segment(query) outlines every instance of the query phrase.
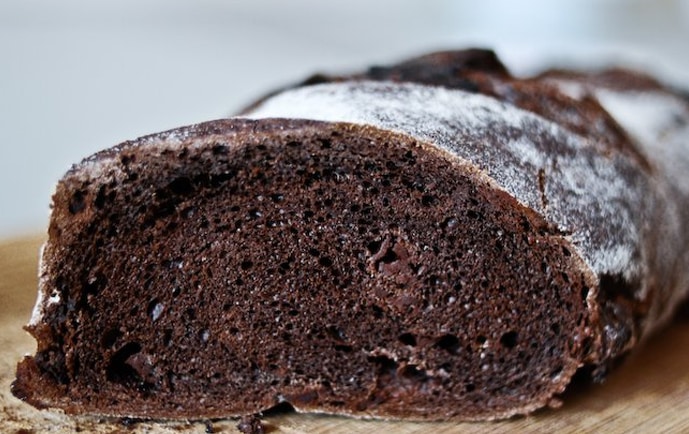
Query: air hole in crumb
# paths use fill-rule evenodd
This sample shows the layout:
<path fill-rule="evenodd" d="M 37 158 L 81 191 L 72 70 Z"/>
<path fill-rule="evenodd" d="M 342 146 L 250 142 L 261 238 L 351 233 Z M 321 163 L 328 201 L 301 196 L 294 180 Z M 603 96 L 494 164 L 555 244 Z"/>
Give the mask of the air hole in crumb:
<path fill-rule="evenodd" d="M 118 329 L 113 328 L 105 332 L 101 341 L 102 346 L 105 348 L 110 348 L 115 345 L 115 344 L 120 337 L 124 334 Z"/>
<path fill-rule="evenodd" d="M 561 374 L 563 369 L 563 367 L 561 366 L 557 366 L 557 367 L 551 371 L 550 376 L 551 378 L 555 378 Z"/>
<path fill-rule="evenodd" d="M 423 382 L 427 380 L 428 376 L 425 370 L 421 369 L 414 365 L 409 364 L 411 365 L 407 365 L 400 369 L 399 374 L 402 378 L 416 382 Z"/>
<path fill-rule="evenodd" d="M 375 364 L 377 367 L 378 374 L 395 376 L 398 366 L 399 366 L 397 362 L 389 357 L 382 355 L 384 356 L 370 356 L 367 358 L 368 362 Z"/>
<path fill-rule="evenodd" d="M 280 193 L 275 193 L 270 196 L 271 200 L 276 203 L 282 202 L 284 199 L 284 195 Z"/>
<path fill-rule="evenodd" d="M 451 229 L 457 226 L 458 222 L 458 220 L 454 217 L 449 217 L 439 224 L 442 229 Z"/>
<path fill-rule="evenodd" d="M 422 205 L 425 206 L 432 206 L 434 203 L 436 199 L 435 196 L 431 195 L 423 195 L 421 201 Z"/>
<path fill-rule="evenodd" d="M 343 330 L 337 326 L 335 325 L 328 325 L 330 326 L 326 327 L 326 331 L 330 336 L 336 340 L 341 341 L 342 341 L 346 340 L 346 336 Z"/>
<path fill-rule="evenodd" d="M 242 270 L 248 270 L 253 266 L 253 262 L 249 260 L 245 260 L 240 265 Z"/>
<path fill-rule="evenodd" d="M 551 330 L 555 335 L 559 335 L 561 330 L 560 324 L 558 323 L 553 323 L 550 328 L 551 328 Z"/>
<path fill-rule="evenodd" d="M 378 262 L 381 263 L 390 264 L 398 260 L 399 256 L 394 252 L 392 248 L 388 248 L 385 253 L 379 260 Z"/>
<path fill-rule="evenodd" d="M 204 343 L 208 342 L 210 335 L 210 331 L 207 329 L 202 329 L 199 334 L 200 340 Z"/>
<path fill-rule="evenodd" d="M 378 253 L 382 245 L 382 241 L 378 240 L 375 240 L 368 243 L 366 248 L 371 254 L 375 254 Z"/>
<path fill-rule="evenodd" d="M 465 386 L 465 389 L 468 394 L 469 393 L 474 392 L 476 388 L 474 384 L 472 383 L 470 383 Z"/>
<path fill-rule="evenodd" d="M 165 329 L 163 335 L 163 342 L 164 346 L 168 346 L 171 344 L 173 331 L 170 329 Z"/>
<path fill-rule="evenodd" d="M 383 311 L 380 307 L 376 305 L 372 305 L 373 314 L 376 319 L 379 319 L 383 317 Z"/>
<path fill-rule="evenodd" d="M 480 214 L 477 212 L 473 210 L 468 210 L 466 213 L 466 215 L 470 218 L 475 219 L 479 219 Z"/>
<path fill-rule="evenodd" d="M 168 189 L 173 193 L 177 195 L 184 195 L 192 193 L 194 189 L 193 185 L 190 179 L 186 177 L 178 177 L 168 184 Z"/>
<path fill-rule="evenodd" d="M 106 193 L 106 186 L 104 185 L 102 186 L 101 186 L 98 192 L 94 201 L 94 206 L 99 209 L 102 209 L 104 206 L 107 198 Z"/>
<path fill-rule="evenodd" d="M 219 144 L 217 144 L 212 147 L 212 154 L 215 155 L 226 155 L 228 152 L 228 146 Z"/>
<path fill-rule="evenodd" d="M 256 210 L 255 208 L 248 211 L 247 216 L 250 220 L 256 220 L 262 217 L 263 214 L 257 209 Z"/>
<path fill-rule="evenodd" d="M 452 304 L 456 302 L 457 301 L 457 297 L 452 293 L 446 293 L 443 298 L 443 302 L 446 304 Z"/>
<path fill-rule="evenodd" d="M 426 283 L 431 286 L 439 286 L 442 282 L 442 280 L 436 275 L 431 275 L 426 279 Z"/>
<path fill-rule="evenodd" d="M 151 317 L 152 321 L 156 321 L 161 315 L 164 309 L 164 305 L 159 302 L 157 298 L 155 298 L 149 302 L 147 309 L 147 314 Z"/>
<path fill-rule="evenodd" d="M 140 352 L 142 348 L 140 344 L 136 342 L 130 342 L 125 345 L 116 352 L 110 359 L 106 373 L 108 380 L 121 383 L 128 383 L 132 380 L 136 381 L 138 376 L 137 372 L 127 362 L 130 357 Z"/>
<path fill-rule="evenodd" d="M 510 349 L 514 348 L 517 344 L 518 337 L 518 333 L 514 331 L 510 331 L 508 332 L 503 334 L 500 339 L 500 342 L 503 347 Z"/>
<path fill-rule="evenodd" d="M 184 261 L 180 258 L 171 258 L 173 259 L 165 260 L 162 262 L 162 266 L 169 269 L 176 269 L 174 268 L 180 269 L 184 266 Z"/>
<path fill-rule="evenodd" d="M 415 335 L 411 333 L 403 333 L 398 337 L 399 341 L 405 345 L 413 347 L 416 346 L 417 343 Z"/>
<path fill-rule="evenodd" d="M 185 313 L 187 317 L 189 320 L 193 320 L 196 319 L 196 312 L 194 308 L 187 308 L 185 311 Z"/>
<path fill-rule="evenodd" d="M 589 289 L 588 287 L 584 286 L 581 290 L 581 297 L 584 301 L 588 297 Z"/>
<path fill-rule="evenodd" d="M 487 340 L 486 336 L 480 335 L 476 338 L 476 342 L 481 345 L 483 345 Z"/>
<path fill-rule="evenodd" d="M 442 349 L 452 354 L 456 354 L 460 348 L 460 344 L 459 339 L 455 336 L 451 334 L 446 334 L 437 339 L 435 343 L 435 347 Z"/>
<path fill-rule="evenodd" d="M 80 190 L 74 193 L 69 203 L 68 208 L 70 213 L 74 215 L 79 213 L 84 210 L 86 205 L 85 202 L 85 198 L 86 194 Z"/>
<path fill-rule="evenodd" d="M 453 368 L 453 367 L 452 363 L 448 362 L 447 362 L 440 364 L 439 368 L 447 373 L 448 373 L 452 372 Z"/>
<path fill-rule="evenodd" d="M 98 294 L 103 287 L 107 284 L 107 278 L 100 272 L 95 272 L 90 275 L 87 281 L 84 288 L 85 293 L 88 294 L 94 295 Z"/>
<path fill-rule="evenodd" d="M 319 264 L 324 267 L 329 267 L 333 264 L 331 259 L 327 257 L 324 256 L 319 258 Z"/>

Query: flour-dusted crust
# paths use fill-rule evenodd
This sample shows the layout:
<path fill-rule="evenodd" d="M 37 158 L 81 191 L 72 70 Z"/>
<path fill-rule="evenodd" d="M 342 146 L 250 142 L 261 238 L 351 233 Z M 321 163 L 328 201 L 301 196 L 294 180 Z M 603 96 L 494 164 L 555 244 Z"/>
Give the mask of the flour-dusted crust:
<path fill-rule="evenodd" d="M 427 141 L 473 164 L 523 204 L 540 213 L 558 230 L 569 235 L 595 273 L 619 274 L 629 278 L 638 277 L 641 271 L 638 255 L 640 242 L 638 228 L 649 216 L 641 211 L 643 198 L 653 194 L 644 170 L 627 155 L 603 155 L 592 138 L 575 134 L 537 115 L 493 98 L 458 90 L 418 85 L 358 81 L 304 87 L 284 92 L 264 102 L 245 116 L 253 118 L 298 118 L 364 124 L 407 134 L 419 140 Z M 620 208 L 602 207 L 598 204 L 611 202 L 623 204 Z"/>
<path fill-rule="evenodd" d="M 686 102 L 649 78 L 622 71 L 593 75 L 553 71 L 532 79 L 514 79 L 492 53 L 475 50 L 435 54 L 351 77 L 321 77 L 259 101 L 236 118 L 208 122 L 141 138 L 95 154 L 72 168 L 56 187 L 48 241 L 42 254 L 38 300 L 28 329 L 38 340 L 37 354 L 20 362 L 13 392 L 35 406 L 63 408 L 66 412 L 153 418 L 207 418 L 250 414 L 287 402 L 298 410 L 377 418 L 481 420 L 507 417 L 554 405 L 578 369 L 593 369 L 597 377 L 666 320 L 688 291 L 686 176 L 689 111 Z M 646 113 L 626 106 L 639 100 L 657 102 L 660 112 Z"/>
<path fill-rule="evenodd" d="M 667 88 L 648 76 L 621 70 L 611 70 L 602 73 L 585 75 L 555 71 L 545 73 L 542 77 L 578 101 L 587 98 L 595 98 L 629 135 L 630 140 L 652 165 L 652 181 L 660 197 L 659 201 L 651 210 L 657 217 L 644 222 L 644 230 L 651 232 L 656 245 L 646 254 L 646 260 L 653 271 L 648 278 L 647 287 L 636 296 L 638 300 L 654 299 L 653 303 L 645 301 L 647 311 L 643 320 L 649 332 L 671 319 L 674 307 L 688 296 L 689 288 L 689 252 L 685 247 L 689 241 L 689 236 L 685 228 L 689 218 L 689 209 L 686 205 L 689 198 L 689 177 L 686 172 L 689 165 L 689 99 Z"/>

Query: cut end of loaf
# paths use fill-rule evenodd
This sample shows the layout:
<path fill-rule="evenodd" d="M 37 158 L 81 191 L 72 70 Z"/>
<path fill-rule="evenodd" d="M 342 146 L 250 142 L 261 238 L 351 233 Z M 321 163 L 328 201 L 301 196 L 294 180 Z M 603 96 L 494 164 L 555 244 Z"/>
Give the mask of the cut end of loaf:
<path fill-rule="evenodd" d="M 357 125 L 284 120 L 250 121 L 236 119 L 208 123 L 147 138 L 101 153 L 69 172 L 57 187 L 41 282 L 43 301 L 39 318 L 27 328 L 38 339 L 38 354 L 21 361 L 13 393 L 34 405 L 63 408 L 67 412 L 162 418 L 206 418 L 250 414 L 286 401 L 299 410 L 382 418 L 479 420 L 527 413 L 543 406 L 563 390 L 590 350 L 589 286 L 579 259 L 562 236 L 552 232 L 542 218 L 496 187 L 483 173 L 446 153 L 402 135 Z"/>

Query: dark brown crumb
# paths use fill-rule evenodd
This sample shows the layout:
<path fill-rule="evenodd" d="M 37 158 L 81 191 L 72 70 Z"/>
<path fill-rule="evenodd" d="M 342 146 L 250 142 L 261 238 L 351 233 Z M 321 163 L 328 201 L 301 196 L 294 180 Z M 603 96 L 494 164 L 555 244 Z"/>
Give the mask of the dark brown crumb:
<path fill-rule="evenodd" d="M 248 415 L 243 417 L 242 417 L 237 425 L 237 429 L 241 432 L 245 434 L 264 434 L 265 432 L 264 426 L 260 418 L 256 415 Z"/>
<path fill-rule="evenodd" d="M 208 420 L 204 422 L 205 428 L 205 433 L 208 434 L 212 434 L 215 432 L 213 426 L 212 422 L 209 420 Z"/>
<path fill-rule="evenodd" d="M 30 397 L 39 394 L 34 379 L 57 396 L 68 381 L 74 412 L 92 411 L 99 406 L 131 416 L 208 419 L 259 412 L 282 400 L 303 409 L 417 419 L 446 418 L 461 414 L 474 418 L 507 412 L 519 395 L 538 397 L 558 391 L 584 350 L 569 338 L 586 334 L 587 318 L 583 276 L 575 271 L 571 257 L 539 216 L 526 213 L 517 202 L 466 175 L 458 175 L 444 158 L 405 137 L 380 131 L 309 123 L 294 125 L 275 120 L 270 135 L 254 131 L 269 125 L 235 120 L 203 125 L 196 128 L 233 128 L 239 136 L 216 137 L 212 146 L 152 156 L 137 147 L 122 148 L 128 171 L 139 175 L 118 185 L 83 184 L 74 177 L 63 181 L 57 193 L 53 233 L 69 246 L 83 230 L 90 247 L 60 258 L 60 274 L 51 281 L 69 305 L 51 307 L 45 314 L 45 335 L 77 336 L 75 326 L 90 321 L 69 350 L 80 358 L 69 358 L 58 341 L 51 341 L 37 356 L 22 363 L 14 393 Z M 75 195 L 89 205 L 74 214 L 68 205 Z M 100 261 L 107 252 L 108 264 L 121 264 L 116 273 Z M 463 366 L 481 366 L 480 370 L 468 376 Z M 120 303 L 123 294 L 138 300 L 142 303 Z M 262 336 L 261 346 L 252 345 L 249 336 Z M 496 389 L 490 401 L 480 391 Z M 83 385 L 99 383 L 99 394 Z M 127 400 L 111 400 L 106 396 L 122 396 L 127 391 Z M 50 246 L 43 257 L 50 258 L 57 252 Z M 158 169 L 170 175 L 158 178 Z"/>

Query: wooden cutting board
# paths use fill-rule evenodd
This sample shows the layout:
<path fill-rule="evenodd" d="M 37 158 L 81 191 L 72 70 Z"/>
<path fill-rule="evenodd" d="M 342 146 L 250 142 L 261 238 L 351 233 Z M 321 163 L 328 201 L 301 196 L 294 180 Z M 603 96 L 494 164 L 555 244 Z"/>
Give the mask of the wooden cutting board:
<path fill-rule="evenodd" d="M 476 423 L 411 423 L 355 420 L 349 418 L 288 413 L 266 417 L 263 422 L 267 433 L 481 433 L 544 432 L 573 433 L 590 432 L 689 433 L 689 318 L 678 318 L 673 324 L 652 339 L 622 366 L 611 374 L 604 385 L 590 385 L 565 393 L 563 406 L 556 410 L 543 410 L 533 415 L 500 422 Z M 35 350 L 34 340 L 22 330 L 22 325 L 29 319 L 36 292 L 37 256 L 42 237 L 34 236 L 0 242 L 0 432 L 18 434 L 90 432 L 101 433 L 176 433 L 237 432 L 235 420 L 163 423 L 104 420 L 88 417 L 68 417 L 57 412 L 39 411 L 14 398 L 9 391 L 17 361 L 24 355 Z"/>

